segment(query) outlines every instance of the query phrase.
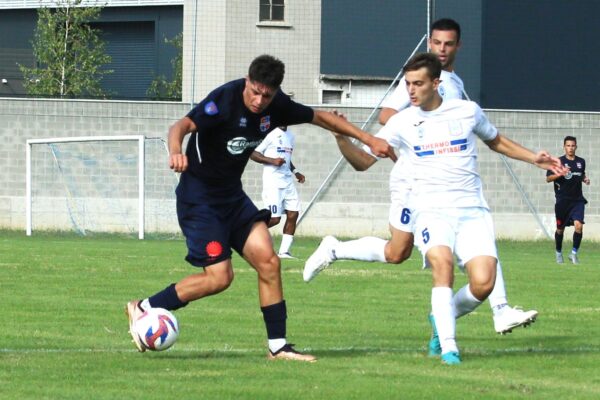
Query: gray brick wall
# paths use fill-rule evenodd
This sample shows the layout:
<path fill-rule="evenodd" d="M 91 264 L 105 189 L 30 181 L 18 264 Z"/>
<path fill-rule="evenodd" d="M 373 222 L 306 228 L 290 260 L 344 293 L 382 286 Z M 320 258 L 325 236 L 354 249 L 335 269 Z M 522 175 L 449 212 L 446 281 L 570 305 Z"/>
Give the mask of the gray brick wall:
<path fill-rule="evenodd" d="M 0 139 L 4 143 L 0 156 L 0 227 L 25 229 L 25 140 L 34 138 L 76 136 L 141 134 L 151 137 L 165 138 L 169 126 L 188 111 L 189 105 L 178 103 L 150 103 L 24 99 L 0 99 Z M 368 171 L 359 173 L 343 162 L 299 226 L 298 235 L 336 234 L 346 236 L 387 235 L 388 189 L 389 160 L 381 160 Z M 486 112 L 502 133 L 532 149 L 546 149 L 556 155 L 562 155 L 562 139 L 567 134 L 577 136 L 579 144 L 578 154 L 588 161 L 588 173 L 593 185 L 584 188 L 587 199 L 585 237 L 600 239 L 600 201 L 597 187 L 600 174 L 600 113 L 557 113 L 501 111 L 494 110 Z M 546 183 L 544 172 L 532 166 L 511 160 L 507 161 L 538 214 L 544 228 L 539 226 L 499 157 L 481 144 L 479 163 L 486 197 L 492 209 L 499 236 L 518 238 L 542 238 L 544 230 L 553 231 L 553 187 Z M 311 124 L 292 127 L 298 136 L 294 162 L 307 177 L 306 184 L 298 185 L 304 208 L 341 157 L 331 134 Z M 147 154 L 147 230 L 178 232 L 172 194 L 175 181 L 167 167 L 165 154 L 155 148 Z M 261 166 L 250 161 L 244 176 L 245 190 L 261 206 Z M 361 126 L 372 111 L 360 108 L 341 109 L 352 123 Z M 371 124 L 365 129 L 375 132 L 379 126 Z M 64 228 L 69 230 L 68 219 L 64 218 Z M 129 177 L 124 182 L 135 182 L 134 178 Z M 273 232 L 280 232 L 281 227 L 275 227 Z"/>

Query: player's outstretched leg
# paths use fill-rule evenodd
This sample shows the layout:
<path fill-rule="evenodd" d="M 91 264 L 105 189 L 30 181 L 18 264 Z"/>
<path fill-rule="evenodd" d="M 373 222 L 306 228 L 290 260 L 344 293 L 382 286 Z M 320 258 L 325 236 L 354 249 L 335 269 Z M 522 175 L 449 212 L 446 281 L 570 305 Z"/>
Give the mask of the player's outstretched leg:
<path fill-rule="evenodd" d="M 127 303 L 125 307 L 125 314 L 127 315 L 129 322 L 129 332 L 133 340 L 132 340 L 136 347 L 139 352 L 145 352 L 145 348 L 142 343 L 135 331 L 134 326 L 135 323 L 144 312 L 144 311 L 140 306 L 140 301 L 136 300 Z"/>
<path fill-rule="evenodd" d="M 322 240 L 319 246 L 311 256 L 307 260 L 303 272 L 303 277 L 304 281 L 308 282 L 315 278 L 321 271 L 329 266 L 336 259 L 333 250 L 338 241 L 334 236 L 325 236 Z"/>

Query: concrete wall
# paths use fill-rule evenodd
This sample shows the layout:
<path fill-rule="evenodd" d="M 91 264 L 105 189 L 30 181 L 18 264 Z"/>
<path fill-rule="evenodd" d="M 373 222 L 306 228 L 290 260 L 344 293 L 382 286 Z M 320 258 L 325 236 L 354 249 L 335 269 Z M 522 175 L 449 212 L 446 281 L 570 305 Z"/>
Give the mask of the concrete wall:
<path fill-rule="evenodd" d="M 0 99 L 0 139 L 4 145 L 0 152 L 0 228 L 25 229 L 25 143 L 27 139 L 48 137 L 137 134 L 165 138 L 168 126 L 186 113 L 189 105 L 179 103 L 151 103 L 24 99 Z M 344 162 L 303 220 L 297 232 L 302 235 L 322 235 L 330 233 L 344 236 L 387 235 L 389 160 L 382 160 L 365 173 L 355 172 Z M 600 239 L 600 196 L 597 187 L 600 174 L 600 113 L 562 113 L 487 111 L 489 117 L 503 133 L 533 149 L 544 148 L 557 155 L 562 154 L 562 140 L 565 135 L 575 135 L 579 142 L 578 154 L 587 160 L 589 176 L 593 184 L 584 188 L 587 199 L 585 237 Z M 538 224 L 498 155 L 487 150 L 483 144 L 480 153 L 480 167 L 487 199 L 491 206 L 499 236 L 515 238 L 542 238 L 544 228 L 552 233 L 554 196 L 551 185 L 546 183 L 544 172 L 526 164 L 508 161 L 531 203 L 539 213 L 543 227 Z M 307 177 L 307 182 L 299 187 L 304 208 L 339 159 L 339 153 L 332 136 L 313 125 L 302 125 L 293 128 L 297 135 L 297 150 L 293 161 Z M 146 162 L 149 172 L 146 180 L 148 201 L 147 230 L 177 232 L 173 199 L 174 178 L 169 173 L 164 152 L 156 151 L 148 153 Z M 249 195 L 260 205 L 261 166 L 250 162 L 244 176 L 244 185 Z M 57 214 L 65 229 L 71 229 L 69 219 L 59 215 L 67 200 L 54 198 L 51 207 L 44 201 L 34 212 L 34 229 L 36 212 L 45 207 L 47 215 Z M 341 109 L 356 125 L 362 125 L 372 110 L 362 108 Z M 58 193 L 62 184 L 55 179 Z M 376 130 L 378 126 L 368 125 L 367 129 Z M 280 232 L 281 227 L 275 227 L 273 232 Z"/>

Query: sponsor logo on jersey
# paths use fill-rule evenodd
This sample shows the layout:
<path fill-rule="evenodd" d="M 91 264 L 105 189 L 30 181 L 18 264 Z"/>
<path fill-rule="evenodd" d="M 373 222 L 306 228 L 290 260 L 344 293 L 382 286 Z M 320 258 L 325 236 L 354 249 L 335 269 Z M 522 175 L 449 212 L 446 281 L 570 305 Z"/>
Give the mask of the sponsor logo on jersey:
<path fill-rule="evenodd" d="M 467 149 L 467 139 L 456 139 L 458 140 L 444 141 L 438 142 L 428 143 L 418 146 L 412 146 L 417 156 L 421 157 L 435 155 L 439 155 L 459 152 Z"/>
<path fill-rule="evenodd" d="M 213 100 L 211 101 L 206 104 L 205 105 L 204 110 L 207 115 L 215 115 L 219 112 L 217 107 Z"/>
<path fill-rule="evenodd" d="M 247 119 L 245 117 L 241 117 L 239 123 L 239 127 L 247 127 Z"/>
<path fill-rule="evenodd" d="M 230 154 L 237 155 L 242 153 L 248 148 L 254 148 L 258 146 L 263 140 L 252 141 L 248 141 L 245 137 L 237 137 L 232 139 L 227 142 L 227 149 Z"/>
<path fill-rule="evenodd" d="M 270 127 L 270 116 L 265 116 L 260 119 L 260 131 L 262 132 L 266 132 Z"/>

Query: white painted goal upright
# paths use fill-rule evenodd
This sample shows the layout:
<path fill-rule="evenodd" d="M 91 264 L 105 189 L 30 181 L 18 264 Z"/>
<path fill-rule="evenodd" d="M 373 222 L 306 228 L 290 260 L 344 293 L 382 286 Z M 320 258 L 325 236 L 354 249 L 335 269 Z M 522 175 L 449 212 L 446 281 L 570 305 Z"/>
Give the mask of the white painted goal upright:
<path fill-rule="evenodd" d="M 153 231 L 177 231 L 174 198 L 176 178 L 167 166 L 168 157 L 164 140 L 157 138 L 146 138 L 142 135 L 123 135 L 119 136 L 93 136 L 32 139 L 26 141 L 26 235 L 31 235 L 34 230 L 73 230 L 82 235 L 93 233 L 120 233 L 135 234 L 142 240 L 150 222 Z"/>

